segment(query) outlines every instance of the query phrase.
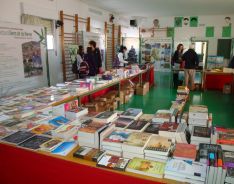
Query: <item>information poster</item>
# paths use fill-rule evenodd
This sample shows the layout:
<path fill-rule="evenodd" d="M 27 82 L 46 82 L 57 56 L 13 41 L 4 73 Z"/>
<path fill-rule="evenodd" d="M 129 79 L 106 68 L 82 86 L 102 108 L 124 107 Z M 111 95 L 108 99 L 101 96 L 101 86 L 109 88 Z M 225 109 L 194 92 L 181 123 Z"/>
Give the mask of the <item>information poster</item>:
<path fill-rule="evenodd" d="M 151 38 L 142 38 L 141 44 L 142 58 L 142 62 L 148 62 L 155 63 L 155 70 L 160 71 L 170 71 L 171 69 L 171 64 L 172 46 L 172 39 L 168 38 L 163 39 Z"/>
<path fill-rule="evenodd" d="M 20 24 L 8 23 L 0 23 L 0 97 L 7 95 L 13 94 L 22 90 L 45 86 L 47 85 L 47 81 L 45 57 L 45 53 L 46 49 L 43 37 L 45 35 L 44 28 L 35 26 L 24 25 Z"/>

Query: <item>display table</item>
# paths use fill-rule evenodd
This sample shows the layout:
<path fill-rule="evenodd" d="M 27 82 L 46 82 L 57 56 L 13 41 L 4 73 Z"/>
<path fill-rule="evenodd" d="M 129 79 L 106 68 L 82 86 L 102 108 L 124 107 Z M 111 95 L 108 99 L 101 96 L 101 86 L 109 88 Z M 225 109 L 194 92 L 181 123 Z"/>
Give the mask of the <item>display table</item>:
<path fill-rule="evenodd" d="M 0 143 L 0 184 L 18 184 L 22 183 L 29 184 L 40 184 L 44 183 L 49 184 L 70 184 L 74 183 L 81 184 L 90 184 L 88 183 L 99 184 L 107 183 L 116 184 L 147 184 L 168 183 L 175 184 L 180 182 L 172 181 L 174 180 L 161 179 L 140 175 L 131 173 L 112 170 L 96 167 L 96 163 L 80 159 L 73 158 L 72 154 L 76 149 L 73 150 L 68 156 L 64 157 L 58 156 L 48 153 L 40 151 L 36 152 L 16 147 L 8 144 Z"/>
<path fill-rule="evenodd" d="M 203 89 L 206 90 L 218 90 L 222 91 L 223 90 L 223 86 L 227 83 L 232 84 L 234 83 L 234 74 L 232 73 L 216 72 L 205 71 L 203 75 Z"/>

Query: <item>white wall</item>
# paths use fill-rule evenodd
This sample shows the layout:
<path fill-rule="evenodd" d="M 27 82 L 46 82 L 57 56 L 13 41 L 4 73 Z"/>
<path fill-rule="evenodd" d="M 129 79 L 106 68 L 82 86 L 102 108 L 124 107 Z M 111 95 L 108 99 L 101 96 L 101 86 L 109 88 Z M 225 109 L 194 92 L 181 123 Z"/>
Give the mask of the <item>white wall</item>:
<path fill-rule="evenodd" d="M 76 14 L 81 17 L 85 18 L 86 17 L 91 17 L 91 29 L 99 28 L 103 33 L 104 29 L 104 22 L 108 20 L 110 12 L 95 7 L 91 7 L 84 3 L 78 0 L 52 0 L 54 1 L 48 0 L 1 0 L 0 13 L 0 21 L 6 22 L 21 23 L 21 14 L 23 13 L 38 16 L 49 19 L 58 20 L 59 18 L 59 11 L 62 10 L 67 14 L 71 15 Z M 62 75 L 61 54 L 60 41 L 59 34 L 59 29 L 55 31 L 56 38 L 55 39 L 56 46 L 55 50 L 49 52 L 50 76 L 52 85 L 63 81 Z M 86 29 L 84 25 L 80 27 L 82 30 Z M 67 30 L 65 31 L 71 32 L 71 30 Z"/>

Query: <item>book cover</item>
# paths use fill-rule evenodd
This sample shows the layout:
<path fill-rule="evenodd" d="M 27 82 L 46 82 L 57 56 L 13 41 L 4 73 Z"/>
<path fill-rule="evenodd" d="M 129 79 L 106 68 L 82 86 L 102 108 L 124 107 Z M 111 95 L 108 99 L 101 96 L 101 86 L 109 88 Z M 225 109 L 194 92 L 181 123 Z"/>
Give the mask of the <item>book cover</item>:
<path fill-rule="evenodd" d="M 97 122 L 90 120 L 92 121 L 87 121 L 81 125 L 81 127 L 79 129 L 80 132 L 93 133 L 94 133 L 105 126 L 107 126 L 103 123 L 101 122 Z"/>
<path fill-rule="evenodd" d="M 64 134 L 69 133 L 72 129 L 76 127 L 75 125 L 68 124 L 66 125 L 60 126 L 59 128 L 55 130 L 55 133 L 58 134 Z"/>
<path fill-rule="evenodd" d="M 181 158 L 187 158 L 191 160 L 195 160 L 197 152 L 196 147 L 196 145 L 188 144 L 181 143 L 177 143 L 176 146 L 175 150 L 173 154 L 174 157 Z"/>
<path fill-rule="evenodd" d="M 120 117 L 115 121 L 114 122 L 115 126 L 118 128 L 125 128 L 135 120 L 128 118 L 124 118 Z"/>
<path fill-rule="evenodd" d="M 158 134 L 159 132 L 159 130 L 160 124 L 150 124 L 144 131 L 145 133 Z"/>
<path fill-rule="evenodd" d="M 44 124 L 42 124 L 32 129 L 31 132 L 37 134 L 43 134 L 48 132 L 54 129 L 54 127 L 50 125 Z"/>
<path fill-rule="evenodd" d="M 14 131 L 10 129 L 6 128 L 8 127 L 0 126 L 0 139 L 5 137 L 13 133 L 14 133 Z"/>
<path fill-rule="evenodd" d="M 133 117 L 140 116 L 138 115 L 142 113 L 142 109 L 130 108 L 129 107 L 126 111 L 121 114 L 121 115 L 126 116 Z"/>
<path fill-rule="evenodd" d="M 217 145 L 218 144 L 223 144 L 234 145 L 234 134 L 224 133 L 218 133 Z"/>
<path fill-rule="evenodd" d="M 156 135 L 152 135 L 145 148 L 145 150 L 149 150 L 163 152 L 168 152 L 170 150 L 172 142 L 172 140 L 168 138 Z"/>
<path fill-rule="evenodd" d="M 225 167 L 229 167 L 234 168 L 234 152 L 231 152 L 227 151 L 223 153 L 223 160 Z"/>
<path fill-rule="evenodd" d="M 170 110 L 158 110 L 155 115 L 155 118 L 160 119 L 168 119 L 168 121 L 171 117 L 171 113 Z"/>
<path fill-rule="evenodd" d="M 70 121 L 66 118 L 62 116 L 59 116 L 51 120 L 49 120 L 49 123 L 56 127 L 58 127 L 64 124 L 70 123 L 68 122 Z"/>
<path fill-rule="evenodd" d="M 122 143 L 127 140 L 130 135 L 130 134 L 129 132 L 121 131 L 115 131 L 113 132 L 107 137 L 102 140 L 105 142 L 109 142 L 118 143 Z"/>
<path fill-rule="evenodd" d="M 129 159 L 125 159 L 117 156 L 108 155 L 104 155 L 99 161 L 97 164 L 97 166 L 101 167 L 105 167 L 106 168 L 119 170 L 124 171 L 129 161 Z"/>
<path fill-rule="evenodd" d="M 2 139 L 4 141 L 15 144 L 18 144 L 26 140 L 35 135 L 34 133 L 30 132 L 20 131 L 18 131 Z"/>
<path fill-rule="evenodd" d="M 206 127 L 204 127 L 194 126 L 193 128 L 193 132 L 192 136 L 200 137 L 209 138 L 210 138 L 211 134 L 211 132 L 210 128 Z"/>
<path fill-rule="evenodd" d="M 51 152 L 51 153 L 63 156 L 65 156 L 71 152 L 74 147 L 75 149 L 76 144 L 75 141 L 67 141 L 69 142 L 64 142 L 61 144 Z"/>
<path fill-rule="evenodd" d="M 203 162 L 201 163 L 206 163 L 207 161 L 209 152 L 217 152 L 217 150 L 222 150 L 221 146 L 220 145 L 210 144 L 200 143 L 199 146 L 198 152 L 196 157 L 196 161 Z"/>
<path fill-rule="evenodd" d="M 133 158 L 129 163 L 127 167 L 127 171 L 137 171 L 137 173 L 141 174 L 152 175 L 150 176 L 155 175 L 156 177 L 159 176 L 163 176 L 165 168 L 165 163 L 161 162 L 153 161 L 148 160 L 139 158 Z"/>
<path fill-rule="evenodd" d="M 194 113 L 208 113 L 208 109 L 207 106 L 203 105 L 190 105 L 189 110 L 189 112 Z"/>
<path fill-rule="evenodd" d="M 17 125 L 21 123 L 22 123 L 24 122 L 18 119 L 7 119 L 9 120 L 2 121 L 1 124 L 2 126 L 9 127 L 9 128 Z"/>
<path fill-rule="evenodd" d="M 176 132 L 177 129 L 179 124 L 172 122 L 164 122 L 164 123 L 160 125 L 159 130 L 161 131 Z"/>
<path fill-rule="evenodd" d="M 34 150 L 36 150 L 40 148 L 40 145 L 50 140 L 51 138 L 39 135 L 36 135 L 32 137 L 19 144 L 18 145 L 22 147 Z"/>
<path fill-rule="evenodd" d="M 58 145 L 62 143 L 62 140 L 60 139 L 54 139 L 56 138 L 52 139 L 46 142 L 41 145 L 40 144 L 41 149 L 45 150 L 50 151 L 57 147 Z"/>
<path fill-rule="evenodd" d="M 127 129 L 128 130 L 132 130 L 141 131 L 148 123 L 148 121 L 142 120 L 139 120 L 135 121 L 128 126 Z"/>
<path fill-rule="evenodd" d="M 131 133 L 129 137 L 128 137 L 126 141 L 124 141 L 124 144 L 138 147 L 144 147 L 144 146 L 148 140 L 150 138 L 151 134 L 143 133 L 142 133 L 135 132 Z"/>
<path fill-rule="evenodd" d="M 30 130 L 38 126 L 38 124 L 33 122 L 23 122 L 25 123 L 21 123 L 17 125 L 17 129 L 21 130 L 26 131 Z"/>
<path fill-rule="evenodd" d="M 107 111 L 103 112 L 99 114 L 94 118 L 98 119 L 107 119 L 111 117 L 116 114 L 115 112 L 111 111 Z"/>

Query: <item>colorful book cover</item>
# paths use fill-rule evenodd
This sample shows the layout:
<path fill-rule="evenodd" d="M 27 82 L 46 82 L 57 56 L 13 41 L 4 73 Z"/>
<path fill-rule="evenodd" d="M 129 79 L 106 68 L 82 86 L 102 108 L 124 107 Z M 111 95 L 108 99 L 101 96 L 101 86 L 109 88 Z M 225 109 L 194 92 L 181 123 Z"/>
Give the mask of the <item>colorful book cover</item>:
<path fill-rule="evenodd" d="M 171 117 L 171 112 L 168 110 L 158 110 L 155 115 L 155 118 L 160 119 L 170 119 Z"/>
<path fill-rule="evenodd" d="M 56 147 L 63 142 L 62 141 L 61 139 L 52 139 L 42 144 L 40 147 L 45 150 L 51 150 Z"/>
<path fill-rule="evenodd" d="M 114 122 L 115 126 L 119 128 L 125 128 L 126 127 L 134 121 L 133 119 L 125 118 L 119 117 L 121 118 L 119 118 L 115 121 Z"/>
<path fill-rule="evenodd" d="M 8 127 L 0 126 L 0 138 L 6 137 L 7 136 L 13 133 L 14 133 L 14 131 L 7 128 Z"/>
<path fill-rule="evenodd" d="M 22 131 L 17 131 L 19 132 L 16 132 L 2 139 L 4 141 L 15 144 L 18 144 L 26 140 L 35 135 L 34 133 Z"/>
<path fill-rule="evenodd" d="M 135 117 L 142 113 L 142 109 L 129 108 L 124 112 L 123 111 L 122 115 L 125 116 Z"/>
<path fill-rule="evenodd" d="M 19 146 L 24 147 L 30 149 L 36 150 L 40 148 L 40 145 L 50 140 L 51 138 L 39 135 L 36 135 L 32 137 L 19 144 Z"/>
<path fill-rule="evenodd" d="M 50 131 L 54 129 L 54 127 L 52 125 L 42 124 L 32 129 L 31 132 L 37 134 L 43 134 Z"/>
<path fill-rule="evenodd" d="M 100 129 L 106 126 L 104 123 L 92 121 L 90 121 L 83 123 L 81 126 L 81 128 L 79 128 L 79 131 L 89 133 L 94 133 Z"/>
<path fill-rule="evenodd" d="M 216 151 L 220 149 L 221 151 L 222 149 L 220 145 L 210 144 L 200 143 L 199 145 L 199 149 L 198 153 L 196 157 L 196 161 L 200 161 L 200 163 L 202 159 L 202 163 L 206 163 L 208 158 L 208 153 L 211 152 L 218 152 Z"/>
<path fill-rule="evenodd" d="M 223 160 L 225 167 L 229 167 L 234 168 L 234 152 L 227 152 L 229 151 L 223 153 Z"/>
<path fill-rule="evenodd" d="M 115 112 L 111 111 L 106 111 L 104 112 L 103 112 L 97 115 L 95 118 L 100 119 L 107 119 L 111 117 L 112 115 L 117 114 Z"/>
<path fill-rule="evenodd" d="M 210 138 L 211 136 L 211 132 L 210 128 L 206 127 L 204 127 L 194 126 L 193 133 L 192 135 L 198 137 Z"/>
<path fill-rule="evenodd" d="M 104 138 L 104 140 L 102 141 L 107 142 L 122 143 L 127 140 L 130 134 L 129 132 L 121 131 L 115 131 L 111 133 L 108 137 Z"/>
<path fill-rule="evenodd" d="M 49 123 L 53 125 L 54 126 L 58 127 L 64 124 L 70 123 L 68 122 L 70 121 L 66 118 L 62 116 L 59 116 L 51 120 L 49 120 Z"/>
<path fill-rule="evenodd" d="M 223 144 L 234 145 L 234 134 L 222 133 L 218 133 L 217 145 L 218 144 Z"/>
<path fill-rule="evenodd" d="M 195 160 L 197 152 L 196 147 L 196 145 L 188 144 L 181 143 L 177 143 L 176 146 L 176 148 L 173 154 L 174 157 L 186 158 L 190 159 Z"/>
<path fill-rule="evenodd" d="M 141 173 L 144 173 L 152 175 L 163 175 L 164 173 L 165 167 L 165 163 L 154 161 L 147 160 L 145 159 L 137 158 L 133 158 L 129 163 L 126 169 L 135 170 Z"/>
<path fill-rule="evenodd" d="M 78 107 L 78 100 L 75 100 L 64 104 L 64 107 L 65 111 L 68 111 L 80 109 Z"/>
<path fill-rule="evenodd" d="M 75 141 L 67 141 L 69 142 L 64 142 L 61 144 L 51 152 L 51 153 L 63 156 L 65 156 L 71 152 L 74 147 L 75 149 L 76 144 Z"/>
<path fill-rule="evenodd" d="M 139 131 L 143 129 L 146 125 L 148 122 L 149 121 L 139 120 L 137 121 L 135 121 L 128 126 L 127 129 L 132 130 L 139 130 Z"/>
<path fill-rule="evenodd" d="M 60 127 L 56 130 L 55 131 L 56 134 L 63 134 L 68 132 L 76 126 L 72 125 L 68 124 L 69 125 L 64 125 Z"/>
<path fill-rule="evenodd" d="M 150 137 L 151 135 L 152 134 L 142 133 L 134 132 L 130 134 L 130 135 L 124 143 L 125 144 L 138 147 L 143 147 L 146 143 Z"/>
<path fill-rule="evenodd" d="M 161 131 L 176 132 L 177 129 L 179 124 L 172 122 L 164 122 L 164 123 L 160 125 L 159 130 Z"/>
<path fill-rule="evenodd" d="M 22 121 L 17 119 L 10 119 L 8 120 L 3 121 L 2 120 L 1 125 L 7 127 L 12 127 L 17 125 L 21 123 L 22 123 Z"/>
<path fill-rule="evenodd" d="M 97 166 L 104 167 L 112 169 L 120 170 L 124 171 L 129 161 L 129 159 L 125 159 L 117 156 L 108 155 L 104 155 L 99 161 L 97 165 Z"/>
<path fill-rule="evenodd" d="M 38 124 L 33 122 L 24 122 L 26 123 L 21 123 L 17 125 L 17 128 L 20 130 L 24 130 L 25 131 L 30 130 L 38 126 Z"/>
<path fill-rule="evenodd" d="M 154 135 L 155 136 L 151 136 L 151 137 L 145 148 L 145 150 L 159 151 L 162 152 L 168 152 L 171 146 L 172 142 L 172 140 L 168 138 L 160 136 Z"/>
<path fill-rule="evenodd" d="M 145 133 L 158 134 L 159 132 L 159 130 L 160 124 L 150 124 L 144 131 Z"/>
<path fill-rule="evenodd" d="M 189 112 L 194 113 L 208 113 L 208 109 L 207 106 L 203 105 L 190 105 L 189 110 Z"/>

